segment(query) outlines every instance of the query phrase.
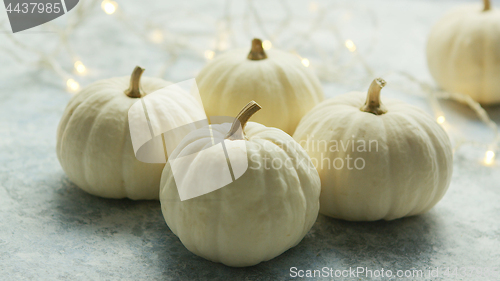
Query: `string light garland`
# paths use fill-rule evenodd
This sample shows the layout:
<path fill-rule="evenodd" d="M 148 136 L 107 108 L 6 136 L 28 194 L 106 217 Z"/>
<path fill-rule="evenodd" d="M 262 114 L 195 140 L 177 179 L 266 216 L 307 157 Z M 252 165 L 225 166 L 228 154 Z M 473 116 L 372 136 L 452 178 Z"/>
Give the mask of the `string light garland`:
<path fill-rule="evenodd" d="M 121 22 L 134 34 L 146 42 L 158 46 L 161 51 L 169 54 L 169 58 L 162 66 L 158 76 L 163 77 L 170 66 L 177 62 L 179 50 L 187 50 L 200 59 L 209 60 L 213 59 L 217 53 L 236 45 L 234 26 L 235 16 L 231 14 L 230 8 L 232 0 L 225 1 L 223 17 L 218 20 L 218 28 L 213 35 L 214 41 L 214 47 L 206 49 L 201 49 L 196 45 L 188 43 L 188 36 L 178 33 L 168 32 L 169 37 L 164 30 L 150 21 L 146 20 L 141 27 L 119 7 L 117 2 L 110 0 L 90 0 L 81 2 L 68 17 L 70 17 L 68 24 L 62 28 L 49 23 L 45 25 L 56 31 L 59 41 L 58 46 L 68 54 L 73 60 L 73 70 L 75 74 L 80 76 L 88 73 L 88 69 L 74 51 L 69 42 L 69 36 L 87 20 L 93 10 L 99 3 L 103 12 Z M 288 40 L 286 45 L 291 47 L 291 52 L 298 56 L 304 67 L 312 67 L 321 80 L 349 85 L 360 85 L 374 78 L 376 74 L 364 58 L 372 51 L 377 39 L 376 30 L 378 26 L 378 20 L 373 12 L 367 11 L 366 16 L 374 27 L 375 31 L 366 51 L 362 54 L 358 51 L 358 47 L 352 39 L 343 37 L 337 26 L 331 26 L 329 30 L 337 41 L 340 47 L 345 49 L 351 55 L 347 62 L 341 60 L 346 58 L 338 54 L 332 55 L 319 46 L 314 46 L 315 55 L 319 57 L 318 62 L 313 62 L 308 58 L 300 56 L 296 49 L 300 49 L 304 42 L 309 42 L 313 34 L 321 23 L 326 17 L 328 11 L 334 9 L 345 9 L 354 7 L 331 4 L 323 7 L 315 1 L 310 1 L 308 8 L 309 12 L 315 15 L 311 21 L 311 29 Z M 481 105 L 468 96 L 458 93 L 450 93 L 437 89 L 433 86 L 416 78 L 408 73 L 399 71 L 395 71 L 381 75 L 385 78 L 392 75 L 398 75 L 417 85 L 425 93 L 424 97 L 432 108 L 437 122 L 443 126 L 447 124 L 447 119 L 438 100 L 451 100 L 465 104 L 474 111 L 481 121 L 492 130 L 494 137 L 490 143 L 480 143 L 465 139 L 458 139 L 455 144 L 454 152 L 462 145 L 467 144 L 485 148 L 483 163 L 488 166 L 494 165 L 500 137 L 497 124 L 491 119 Z M 56 60 L 52 52 L 44 52 L 20 42 L 4 27 L 4 23 L 0 23 L 7 38 L 17 47 L 36 56 L 38 67 L 51 71 L 63 80 L 67 91 L 74 94 L 80 89 L 80 85 L 74 76 L 64 69 Z M 285 31 L 290 29 L 294 16 L 284 0 L 279 2 L 286 14 L 285 18 L 274 32 L 269 32 L 265 27 L 264 21 L 253 1 L 247 0 L 245 12 L 241 17 L 245 27 L 250 26 L 250 20 L 254 21 L 256 27 L 265 39 L 262 46 L 266 50 L 273 48 L 277 40 Z M 360 78 L 350 80 L 345 74 L 357 67 L 361 67 L 366 75 L 355 75 Z M 29 64 L 29 62 L 16 55 L 14 51 L 1 47 L 19 63 Z M 254 36 L 248 28 L 244 28 L 245 35 L 250 39 Z M 349 12 L 344 15 L 343 20 L 350 20 L 353 14 Z M 389 87 L 400 88 L 399 83 L 388 83 Z M 400 92 L 409 93 L 405 89 Z"/>
<path fill-rule="evenodd" d="M 47 23 L 43 26 L 49 27 L 51 31 L 56 33 L 58 39 L 57 49 L 50 52 L 44 52 L 37 48 L 25 44 L 20 41 L 6 28 L 4 22 L 0 22 L 0 30 L 9 40 L 15 47 L 23 50 L 27 53 L 36 56 L 35 66 L 51 71 L 63 80 L 67 91 L 71 93 L 77 93 L 80 88 L 80 85 L 69 72 L 64 69 L 56 60 L 54 54 L 61 50 L 65 51 L 74 61 L 73 65 L 76 72 L 80 75 L 85 74 L 87 70 L 85 65 L 78 59 L 72 47 L 69 42 L 69 37 L 76 29 L 80 28 L 91 13 L 91 10 L 95 7 L 98 0 L 89 0 L 79 4 L 74 10 L 66 26 L 62 28 L 51 23 Z M 34 63 L 23 58 L 16 56 L 14 52 L 4 47 L 3 49 L 9 53 L 13 54 L 13 58 L 20 63 L 29 65 Z"/>

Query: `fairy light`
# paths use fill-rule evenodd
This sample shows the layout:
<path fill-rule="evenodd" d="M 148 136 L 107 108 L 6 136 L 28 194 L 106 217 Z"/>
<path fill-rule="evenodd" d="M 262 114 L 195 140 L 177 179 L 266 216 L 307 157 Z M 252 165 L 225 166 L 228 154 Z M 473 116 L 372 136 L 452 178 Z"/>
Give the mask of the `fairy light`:
<path fill-rule="evenodd" d="M 309 3 L 309 11 L 312 12 L 316 12 L 318 9 L 318 3 L 314 1 L 313 1 Z"/>
<path fill-rule="evenodd" d="M 113 1 L 109 0 L 103 0 L 101 4 L 101 8 L 103 9 L 106 14 L 110 15 L 114 13 L 116 11 L 117 7 L 117 3 Z"/>
<path fill-rule="evenodd" d="M 205 58 L 209 60 L 213 59 L 215 55 L 215 52 L 211 50 L 206 50 L 204 53 Z"/>
<path fill-rule="evenodd" d="M 441 115 L 437 117 L 436 120 L 438 124 L 443 124 L 446 120 L 444 115 Z"/>
<path fill-rule="evenodd" d="M 493 164 L 495 159 L 495 155 L 494 151 L 490 150 L 488 150 L 485 155 L 484 162 L 487 165 L 491 165 Z"/>
<path fill-rule="evenodd" d="M 351 52 L 355 52 L 356 50 L 356 46 L 352 40 L 349 39 L 345 41 L 345 47 Z"/>
<path fill-rule="evenodd" d="M 302 64 L 306 67 L 309 67 L 310 63 L 310 61 L 306 58 L 302 58 L 301 60 Z"/>
<path fill-rule="evenodd" d="M 223 51 L 227 49 L 228 49 L 228 45 L 229 45 L 227 41 L 228 40 L 222 40 L 218 42 L 217 49 L 219 51 Z"/>
<path fill-rule="evenodd" d="M 352 14 L 350 12 L 346 12 L 343 16 L 342 19 L 345 21 L 350 21 L 352 17 Z"/>
<path fill-rule="evenodd" d="M 164 38 L 162 30 L 158 29 L 154 29 L 154 30 L 150 32 L 149 37 L 150 41 L 157 44 L 162 43 Z"/>
<path fill-rule="evenodd" d="M 76 71 L 80 74 L 84 74 L 86 72 L 86 68 L 84 64 L 80 61 L 77 61 L 74 63 L 74 67 Z"/>
<path fill-rule="evenodd" d="M 272 48 L 272 44 L 271 41 L 267 40 L 265 40 L 262 42 L 262 46 L 264 50 L 268 50 Z"/>
<path fill-rule="evenodd" d="M 214 39 L 211 43 L 212 48 L 210 49 L 216 49 L 216 50 L 221 52 L 226 50 L 230 47 L 232 42 L 231 43 L 230 36 L 231 38 L 231 33 L 227 31 L 227 25 L 223 22 L 221 22 L 217 25 L 216 30 L 216 36 L 215 34 Z"/>
<path fill-rule="evenodd" d="M 70 79 L 67 80 L 66 84 L 69 89 L 70 90 L 74 92 L 78 90 L 80 87 L 79 83 L 75 81 L 76 80 L 70 78 Z"/>

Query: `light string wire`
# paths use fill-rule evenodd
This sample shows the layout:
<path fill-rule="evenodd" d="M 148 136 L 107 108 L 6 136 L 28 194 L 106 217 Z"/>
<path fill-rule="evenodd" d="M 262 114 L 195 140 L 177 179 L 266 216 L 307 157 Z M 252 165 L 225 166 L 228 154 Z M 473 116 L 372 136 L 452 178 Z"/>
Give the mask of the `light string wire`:
<path fill-rule="evenodd" d="M 282 39 L 281 43 L 299 58 L 305 67 L 309 67 L 311 63 L 307 58 L 301 56 L 297 50 L 303 49 L 307 43 L 311 41 L 313 34 L 321 28 L 326 28 L 333 36 L 337 42 L 337 47 L 348 51 L 351 55 L 347 62 L 341 52 L 332 52 L 324 49 L 318 44 L 312 44 L 313 52 L 320 58 L 314 65 L 314 70 L 322 81 L 342 83 L 346 85 L 365 84 L 375 77 L 375 72 L 365 58 L 374 50 L 378 36 L 378 20 L 374 12 L 366 8 L 347 4 L 331 3 L 322 7 L 315 1 L 309 2 L 309 11 L 316 14 L 312 20 L 295 15 L 285 0 L 276 0 L 286 14 L 272 33 L 267 29 L 265 21 L 260 13 L 253 0 L 246 0 L 244 12 L 240 15 L 231 14 L 232 0 L 226 0 L 223 9 L 223 16 L 218 20 L 215 34 L 200 33 L 196 34 L 183 34 L 166 31 L 159 25 L 149 20 L 140 20 L 143 24 L 140 28 L 134 20 L 119 7 L 117 2 L 110 0 L 90 0 L 79 3 L 64 29 L 48 22 L 45 26 L 57 34 L 60 44 L 51 52 L 45 52 L 21 42 L 0 22 L 0 28 L 13 45 L 37 57 L 36 66 L 53 72 L 64 81 L 69 92 L 75 93 L 81 88 L 74 76 L 66 70 L 55 58 L 55 54 L 63 50 L 72 58 L 74 70 L 79 75 L 85 74 L 88 70 L 70 44 L 70 35 L 88 20 L 94 8 L 99 4 L 106 14 L 115 16 L 130 32 L 144 41 L 157 45 L 160 50 L 168 54 L 169 58 L 160 69 L 158 77 L 164 77 L 169 69 L 179 58 L 179 53 L 186 50 L 198 58 L 210 60 L 219 52 L 226 50 L 230 45 L 236 46 L 236 32 L 234 28 L 235 19 L 241 18 L 244 35 L 249 38 L 253 38 L 252 26 L 256 27 L 265 39 L 263 43 L 265 50 L 277 46 L 286 31 L 290 30 L 293 22 L 302 21 L 309 25 L 307 29 L 289 38 Z M 489 165 L 493 165 L 500 140 L 500 135 L 497 124 L 490 118 L 484 108 L 469 96 L 459 93 L 451 93 L 440 90 L 406 72 L 400 71 L 391 71 L 382 76 L 398 75 L 415 84 L 426 94 L 422 96 L 427 100 L 436 118 L 436 122 L 442 125 L 446 122 L 446 117 L 438 100 L 451 100 L 467 105 L 487 127 L 492 130 L 494 137 L 490 143 L 482 143 L 462 138 L 457 139 L 453 151 L 466 144 L 487 149 L 482 163 Z M 366 50 L 362 55 L 353 41 L 342 36 L 339 25 L 324 22 L 330 10 L 358 10 L 366 15 L 374 29 Z M 197 45 L 189 43 L 191 36 L 202 36 L 215 39 L 213 48 L 202 49 Z M 0 47 L 18 63 L 27 64 L 31 63 L 4 46 Z M 211 25 L 211 21 L 201 14 L 191 12 L 182 14 Z M 350 75 L 346 74 L 361 66 L 366 75 Z M 408 94 L 407 90 L 394 82 L 390 87 L 399 88 L 401 92 Z"/>

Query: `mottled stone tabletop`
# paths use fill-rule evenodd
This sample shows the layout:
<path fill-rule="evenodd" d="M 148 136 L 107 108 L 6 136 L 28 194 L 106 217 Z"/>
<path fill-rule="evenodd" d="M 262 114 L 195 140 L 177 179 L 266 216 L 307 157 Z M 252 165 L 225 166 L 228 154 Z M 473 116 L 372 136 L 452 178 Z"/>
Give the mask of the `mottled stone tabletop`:
<path fill-rule="evenodd" d="M 372 270 L 391 270 L 395 276 L 397 270 L 423 270 L 425 277 L 412 277 L 407 280 L 500 280 L 500 165 L 482 165 L 485 148 L 464 144 L 454 153 L 454 172 L 449 190 L 442 200 L 427 214 L 386 222 L 354 223 L 319 216 L 317 222 L 299 245 L 274 259 L 249 268 L 231 268 L 207 261 L 189 252 L 163 221 L 159 202 L 103 199 L 86 194 L 69 181 L 59 165 L 55 152 L 55 138 L 57 125 L 71 94 L 65 91 L 65 82 L 51 72 L 37 67 L 35 56 L 11 42 L 7 33 L 0 34 L 0 202 L 0 280 L 120 280 L 279 280 L 292 278 L 290 268 L 320 270 L 324 267 L 341 270 L 362 267 Z M 339 2 L 326 8 L 327 4 L 322 2 L 294 1 L 289 4 L 294 13 L 292 20 L 306 20 L 325 10 L 338 8 L 337 14 L 365 18 L 366 13 L 374 17 L 370 21 L 339 24 L 344 37 L 357 41 L 359 54 L 366 54 L 363 58 L 378 75 L 395 69 L 405 71 L 424 81 L 432 83 L 425 61 L 425 42 L 429 28 L 446 11 L 462 1 L 359 0 L 347 3 Z M 138 64 L 146 68 L 146 76 L 161 72 L 161 63 L 173 57 L 133 34 L 117 17 L 104 14 L 97 3 L 90 17 L 70 38 L 75 51 L 88 68 L 88 75 L 77 78 L 81 85 L 106 77 L 126 75 Z M 205 62 L 202 56 L 193 55 L 198 51 L 202 53 L 212 43 L 202 35 L 213 36 L 226 7 L 223 1 L 184 3 L 177 1 L 128 1 L 119 1 L 120 8 L 134 20 L 149 19 L 160 25 L 198 37 L 186 43 L 194 48 L 179 51 L 163 77 L 171 81 L 179 81 L 193 77 Z M 451 102 L 443 102 L 443 107 L 447 116 L 447 131 L 455 138 L 465 137 L 485 144 L 491 140 L 491 132 L 466 106 Z M 17 40 L 41 50 L 55 50 L 55 59 L 69 71 L 73 63 L 63 50 L 56 50 L 57 36 L 38 27 L 31 31 L 14 35 Z M 259 1 L 254 1 L 271 25 L 280 24 L 272 16 L 283 17 L 278 1 Z M 366 84 L 349 84 L 324 80 L 325 94 L 331 97 L 352 89 L 364 89 Z M 398 97 L 430 111 L 426 99 L 388 87 L 384 95 Z M 262 30 L 240 31 L 233 45 L 246 47 L 248 39 L 254 36 L 266 37 Z M 468 268 L 468 276 L 443 276 L 444 269 Z M 500 122 L 500 107 L 490 107 L 486 109 L 496 122 Z M 238 16 L 247 8 L 244 2 L 230 6 Z M 495 276 L 483 277 L 477 271 L 496 268 Z M 62 27 L 73 14 L 70 13 L 54 22 Z M 0 13 L 0 24 L 8 27 L 3 9 Z M 439 268 L 439 277 L 429 277 L 429 270 Z M 361 276 L 344 278 L 349 280 L 372 279 Z M 363 38 L 376 38 L 375 42 L 363 41 Z M 311 54 L 311 68 L 316 65 Z M 493 1 L 494 5 L 500 6 L 500 1 Z M 286 45 L 286 35 L 281 44 Z"/>

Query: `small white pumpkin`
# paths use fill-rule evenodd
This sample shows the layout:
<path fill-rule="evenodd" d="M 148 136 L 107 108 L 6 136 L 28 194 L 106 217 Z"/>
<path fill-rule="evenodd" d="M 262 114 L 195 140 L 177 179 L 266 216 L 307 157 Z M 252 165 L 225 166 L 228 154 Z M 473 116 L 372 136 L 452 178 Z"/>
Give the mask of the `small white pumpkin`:
<path fill-rule="evenodd" d="M 484 6 L 478 5 L 467 5 L 461 6 L 445 15 L 432 29 L 427 44 L 427 59 L 430 72 L 439 85 L 446 91 L 467 94 L 480 103 L 485 104 L 500 103 L 500 10 L 491 8 L 489 0 L 484 0 Z"/>
<path fill-rule="evenodd" d="M 254 100 L 263 106 L 264 110 L 253 120 L 266 126 L 279 128 L 291 135 L 294 131 L 300 120 L 311 108 L 324 99 L 322 87 L 316 75 L 309 69 L 303 65 L 298 57 L 288 52 L 275 49 L 264 51 L 261 40 L 254 38 L 250 54 L 247 49 L 238 49 L 230 51 L 217 57 L 201 70 L 196 79 L 205 110 L 208 116 L 236 116 L 238 109 L 242 108 L 249 100 Z"/>
<path fill-rule="evenodd" d="M 252 114 L 261 107 L 255 103 L 249 103 L 237 117 L 242 129 L 235 129 L 237 122 L 212 125 L 190 133 L 177 147 L 169 158 L 174 159 L 180 155 L 187 155 L 204 148 L 211 147 L 214 138 L 223 140 L 231 163 L 248 163 L 248 169 L 228 185 L 204 195 L 181 201 L 177 184 L 178 177 L 174 179 L 170 160 L 162 174 L 160 194 L 161 207 L 166 222 L 171 230 L 191 252 L 212 261 L 235 267 L 251 266 L 272 259 L 300 242 L 313 225 L 317 217 L 319 208 L 320 179 L 306 152 L 289 135 L 278 129 L 251 122 L 245 125 Z M 208 153 L 197 155 L 194 161 L 185 167 L 185 174 L 190 177 L 197 176 L 199 185 L 218 181 L 222 169 L 226 164 L 226 158 Z"/>
<path fill-rule="evenodd" d="M 367 98 L 365 93 L 353 92 L 338 96 L 320 103 L 303 118 L 296 131 L 294 137 L 308 152 L 320 175 L 322 186 L 320 201 L 320 213 L 336 218 L 354 221 L 390 220 L 424 213 L 433 207 L 444 195 L 449 185 L 452 173 L 452 151 L 450 141 L 445 131 L 428 115 L 418 108 L 397 100 L 386 99 L 383 106 L 380 101 L 380 90 L 385 84 L 385 80 L 377 79 L 371 84 Z"/>
<path fill-rule="evenodd" d="M 70 180 L 83 190 L 94 195 L 108 198 L 159 199 L 159 186 L 162 170 L 165 164 L 155 164 L 143 163 L 136 159 L 132 145 L 129 129 L 128 116 L 128 109 L 143 96 L 170 85 L 170 83 L 158 78 L 141 77 L 144 70 L 137 66 L 131 76 L 121 77 L 102 80 L 96 82 L 83 89 L 70 100 L 64 112 L 58 128 L 57 137 L 57 155 L 60 163 Z M 172 104 L 189 103 L 188 97 L 163 97 L 162 101 L 169 105 L 169 118 L 161 121 L 174 124 L 184 124 L 206 118 L 204 112 L 195 106 L 172 106 Z"/>

